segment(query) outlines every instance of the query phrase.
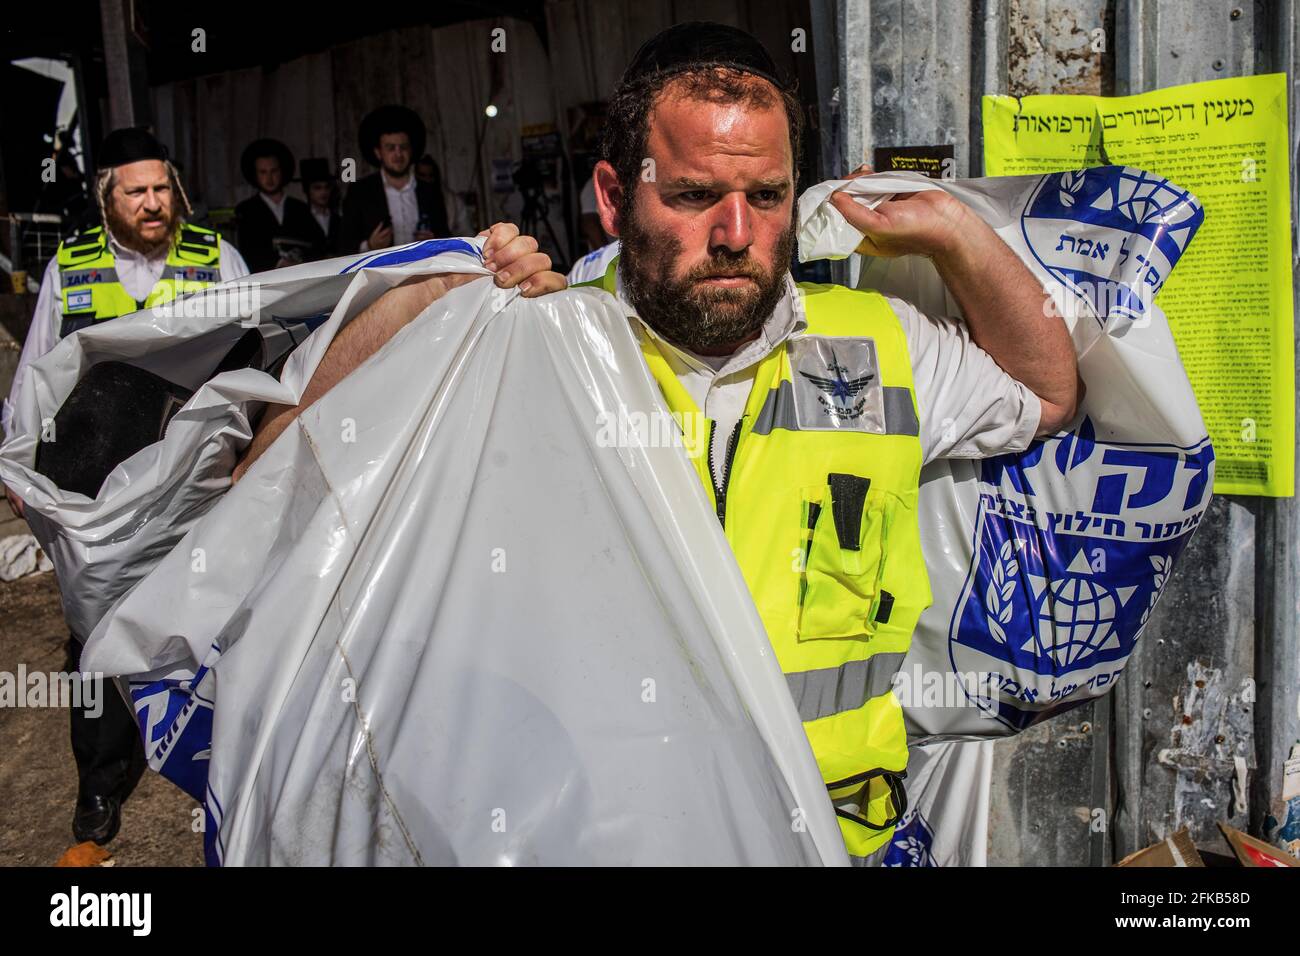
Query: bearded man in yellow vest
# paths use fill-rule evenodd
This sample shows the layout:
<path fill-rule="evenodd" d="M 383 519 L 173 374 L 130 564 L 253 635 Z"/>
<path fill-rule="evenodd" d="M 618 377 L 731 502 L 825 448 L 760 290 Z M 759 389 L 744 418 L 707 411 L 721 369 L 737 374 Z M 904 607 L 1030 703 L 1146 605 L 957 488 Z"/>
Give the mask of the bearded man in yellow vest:
<path fill-rule="evenodd" d="M 241 255 L 215 232 L 185 222 L 191 210 L 175 166 L 169 161 L 166 148 L 144 129 L 128 128 L 110 132 L 100 147 L 95 194 L 103 224 L 64 239 L 44 273 L 31 326 L 23 346 L 10 395 L 16 398 L 29 365 L 50 351 L 60 339 L 80 329 L 168 302 L 183 294 L 249 274 Z M 103 707 L 71 710 L 72 744 L 80 781 L 72 828 L 77 841 L 109 842 L 119 829 L 121 807 L 145 768 L 142 744 L 133 713 L 110 684 L 95 695 Z M 87 635 L 72 635 L 67 643 L 66 671 L 78 671 L 81 647 Z M 15 513 L 22 515 L 22 502 L 6 488 L 6 494 Z M 2 423 L 9 433 L 13 406 L 6 400 Z"/>
<path fill-rule="evenodd" d="M 918 618 L 931 599 L 918 525 L 918 484 L 921 465 L 940 456 L 982 457 L 1020 450 L 1074 418 L 1079 394 L 1078 372 L 1068 332 L 1034 277 L 987 225 L 945 192 L 918 193 L 868 209 L 841 195 L 831 201 L 866 236 L 859 254 L 930 256 L 966 318 L 966 326 L 870 291 L 794 283 L 789 275 L 803 109 L 759 42 L 734 27 L 693 22 L 669 28 L 640 49 L 610 101 L 602 161 L 594 173 L 602 226 L 622 241 L 622 255 L 600 283 L 619 297 L 641 340 L 643 354 L 672 411 L 705 424 L 693 461 L 741 567 L 802 719 L 853 861 L 863 865 L 882 854 L 904 808 L 907 743 L 900 703 L 890 689 Z"/>
<path fill-rule="evenodd" d="M 671 410 L 702 425 L 703 442 L 688 441 L 696 470 L 738 560 L 807 732 L 851 859 L 860 865 L 878 861 L 904 808 L 907 747 L 902 708 L 891 687 L 919 615 L 931 599 L 918 525 L 918 482 L 923 463 L 944 456 L 976 458 L 1020 450 L 1074 418 L 1081 387 L 1069 334 L 1038 282 L 988 226 L 946 192 L 930 191 L 883 203 L 873 212 L 840 195 L 831 201 L 865 236 L 859 254 L 931 256 L 967 321 L 924 315 L 900 299 L 835 286 L 795 285 L 790 276 L 802 108 L 758 41 L 736 28 L 691 22 L 664 31 L 641 47 L 612 97 L 594 181 L 602 228 L 622 241 L 622 254 L 596 284 L 617 297 L 641 342 L 642 353 Z M 377 350 L 387 338 L 463 277 L 442 277 L 383 295 L 333 342 L 299 407 L 269 410 L 237 477 L 298 413 Z M 528 237 L 505 233 L 487 249 L 500 286 L 524 283 L 530 297 L 562 285 Z"/>

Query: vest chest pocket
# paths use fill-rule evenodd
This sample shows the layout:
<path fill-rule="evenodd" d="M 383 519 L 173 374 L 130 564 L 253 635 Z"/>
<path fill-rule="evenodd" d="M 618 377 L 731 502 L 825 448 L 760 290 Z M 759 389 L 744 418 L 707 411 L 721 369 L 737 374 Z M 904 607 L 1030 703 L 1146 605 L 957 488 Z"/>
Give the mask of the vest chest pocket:
<path fill-rule="evenodd" d="M 869 640 L 875 635 L 877 626 L 889 620 L 894 597 L 881 587 L 888 550 L 890 524 L 900 502 L 885 490 L 871 487 L 871 480 L 854 475 L 830 474 L 826 484 L 802 487 L 802 542 L 805 557 L 801 573 L 796 637 L 800 640 L 841 639 Z"/>

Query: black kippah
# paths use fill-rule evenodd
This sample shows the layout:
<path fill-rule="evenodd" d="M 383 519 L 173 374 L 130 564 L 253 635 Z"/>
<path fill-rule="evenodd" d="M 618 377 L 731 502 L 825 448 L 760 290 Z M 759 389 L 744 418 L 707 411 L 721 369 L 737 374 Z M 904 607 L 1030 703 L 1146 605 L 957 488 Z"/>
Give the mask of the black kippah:
<path fill-rule="evenodd" d="M 114 130 L 105 137 L 101 145 L 97 159 L 97 166 L 100 171 L 142 160 L 168 160 L 168 151 L 153 135 L 143 128 L 130 127 Z"/>
<path fill-rule="evenodd" d="M 693 21 L 678 24 L 663 31 L 644 43 L 634 56 L 622 78 L 621 85 L 627 85 L 651 74 L 669 74 L 689 71 L 702 66 L 720 66 L 767 79 L 779 88 L 784 88 L 773 59 L 758 40 L 743 30 L 714 22 Z"/>

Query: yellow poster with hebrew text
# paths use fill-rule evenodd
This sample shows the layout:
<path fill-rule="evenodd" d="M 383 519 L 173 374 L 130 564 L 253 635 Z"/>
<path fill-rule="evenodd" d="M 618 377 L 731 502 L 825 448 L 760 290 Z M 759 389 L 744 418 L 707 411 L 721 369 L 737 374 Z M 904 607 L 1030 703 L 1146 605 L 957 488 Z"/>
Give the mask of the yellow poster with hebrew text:
<path fill-rule="evenodd" d="M 1058 172 L 1105 164 L 1134 166 L 1166 178 L 1192 192 L 1203 205 L 1206 220 L 1158 295 L 1157 302 L 1167 317 L 1216 452 L 1215 493 L 1288 496 L 1295 494 L 1295 376 L 1286 75 L 1273 74 L 1208 81 L 1125 97 L 1073 96 L 985 96 L 983 106 L 986 175 L 995 176 Z"/>

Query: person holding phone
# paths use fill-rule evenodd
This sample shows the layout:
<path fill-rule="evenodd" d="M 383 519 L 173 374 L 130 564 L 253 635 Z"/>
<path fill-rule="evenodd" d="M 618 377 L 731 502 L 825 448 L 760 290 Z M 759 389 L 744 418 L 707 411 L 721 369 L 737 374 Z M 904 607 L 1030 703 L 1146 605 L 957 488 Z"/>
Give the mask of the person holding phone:
<path fill-rule="evenodd" d="M 362 122 L 359 137 L 362 155 L 380 168 L 351 187 L 344 201 L 341 251 L 345 253 L 368 251 L 450 235 L 444 199 L 440 189 L 435 184 L 419 180 L 414 174 L 414 158 L 423 155 L 426 137 L 425 125 L 414 111 L 402 106 L 388 105 L 371 112 Z"/>

